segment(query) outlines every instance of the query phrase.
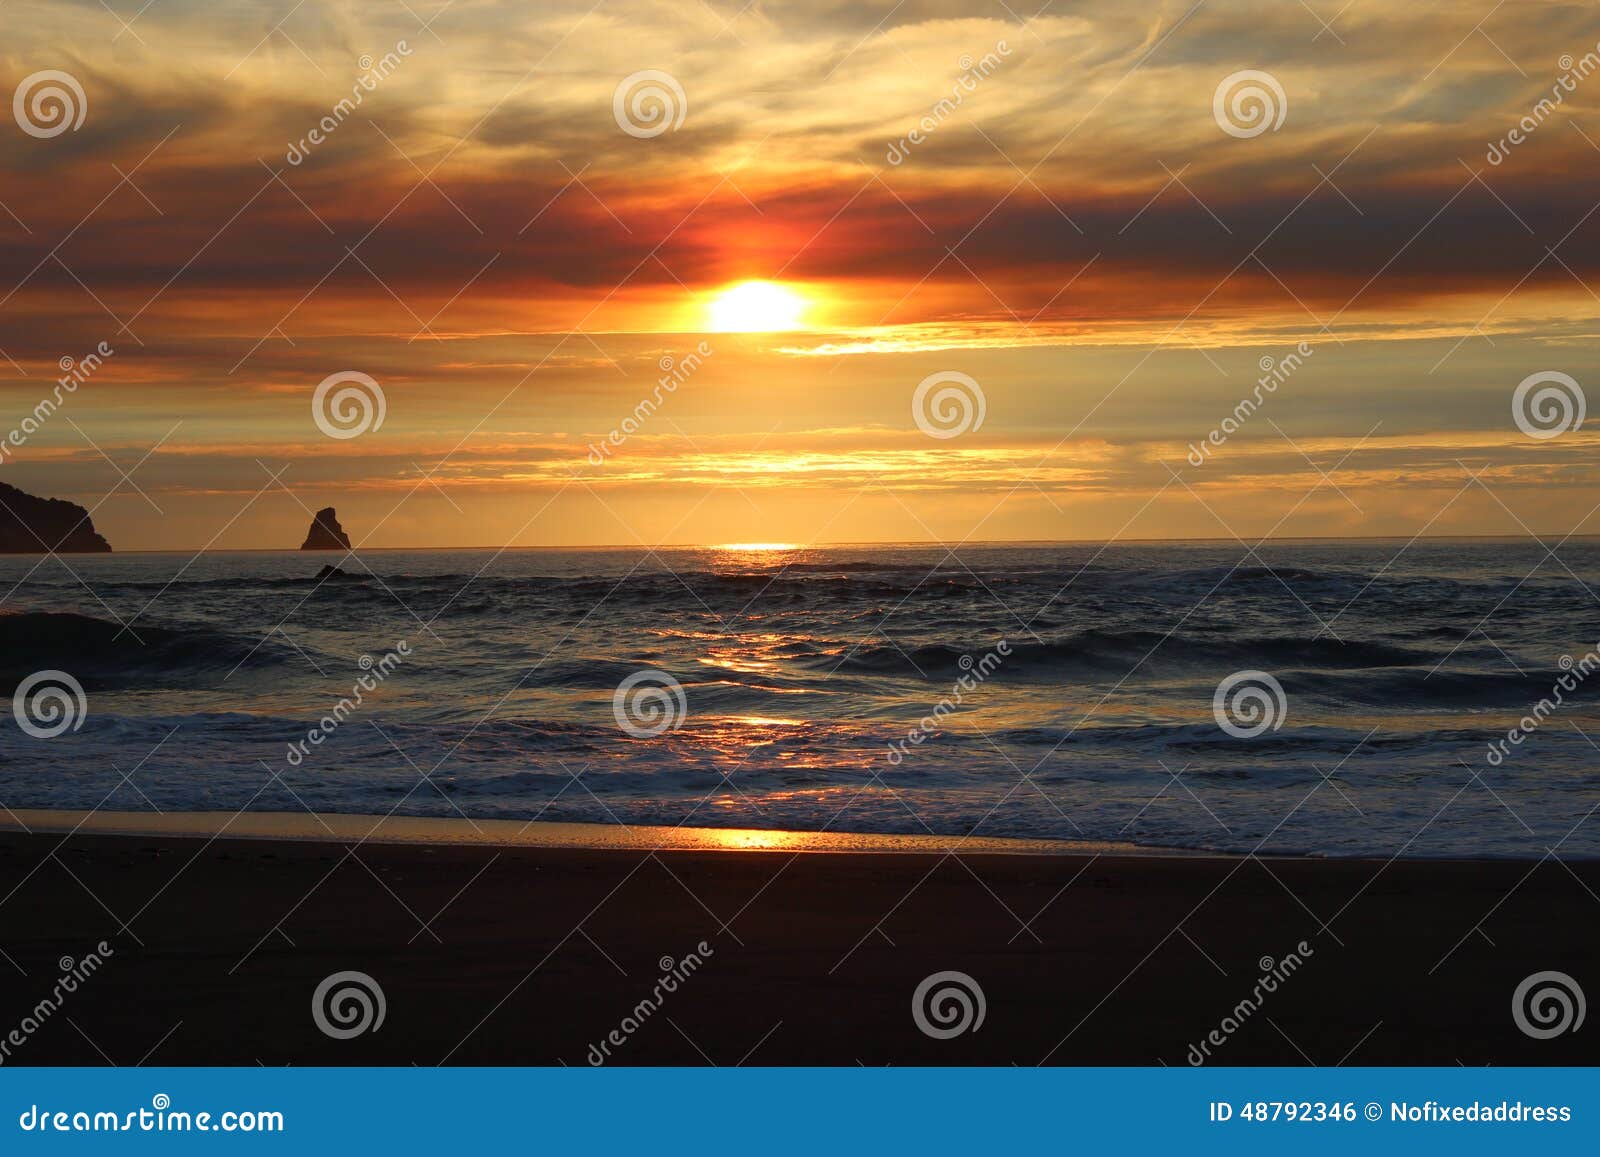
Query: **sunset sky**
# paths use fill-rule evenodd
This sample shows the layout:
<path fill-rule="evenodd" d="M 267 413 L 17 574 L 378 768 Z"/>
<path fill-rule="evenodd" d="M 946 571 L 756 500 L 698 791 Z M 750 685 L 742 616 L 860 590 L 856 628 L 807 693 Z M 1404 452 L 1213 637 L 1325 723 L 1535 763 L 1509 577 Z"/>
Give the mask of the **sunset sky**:
<path fill-rule="evenodd" d="M 333 504 L 358 546 L 421 546 L 1046 539 L 1600 532 L 1599 425 L 1534 439 L 1512 420 L 1517 384 L 1546 370 L 1600 383 L 1600 75 L 1579 75 L 1600 39 L 1600 9 L 1589 3 L 1076 3 L 613 0 L 591 3 L 269 0 L 219 9 L 201 0 L 9 0 L 0 10 L 5 93 L 44 69 L 70 74 L 87 102 L 81 126 L 36 136 L 8 117 L 0 139 L 0 438 L 49 396 L 61 362 L 107 344 L 115 353 L 0 465 L 0 481 L 95 507 L 95 524 L 118 549 L 294 547 L 315 508 Z M 329 438 L 313 419 L 317 383 L 346 370 L 371 376 L 384 394 L 384 423 L 353 438 Z M 983 424 L 952 438 L 930 437 L 912 416 L 918 383 L 945 371 L 968 375 L 983 394 Z M 1244 69 L 1268 73 L 1282 89 L 1282 122 L 1259 133 L 1225 131 L 1213 104 L 1220 83 Z M 1313 352 L 1200 467 L 1186 459 L 1274 364 L 1303 344 Z M 668 120 L 625 128 L 626 79 L 650 69 L 670 77 Z M 595 463 L 590 448 L 655 397 L 639 428 Z M 706 353 L 673 391 L 656 381 L 704 343 Z"/>

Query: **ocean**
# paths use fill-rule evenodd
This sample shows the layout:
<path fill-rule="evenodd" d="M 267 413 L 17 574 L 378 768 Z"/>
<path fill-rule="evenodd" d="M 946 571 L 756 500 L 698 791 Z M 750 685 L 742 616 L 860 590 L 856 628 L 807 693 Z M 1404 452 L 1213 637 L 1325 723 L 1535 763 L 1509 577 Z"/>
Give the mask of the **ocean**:
<path fill-rule="evenodd" d="M 360 561 L 297 551 L 0 558 L 0 804 L 7 808 L 329 812 L 926 834 L 1106 841 L 1163 849 L 1380 857 L 1600 855 L 1600 733 L 1600 542 L 1570 540 L 1553 556 L 1531 541 L 1280 541 L 1251 551 L 1236 543 L 666 549 L 363 551 Z M 329 562 L 347 573 L 317 579 Z"/>

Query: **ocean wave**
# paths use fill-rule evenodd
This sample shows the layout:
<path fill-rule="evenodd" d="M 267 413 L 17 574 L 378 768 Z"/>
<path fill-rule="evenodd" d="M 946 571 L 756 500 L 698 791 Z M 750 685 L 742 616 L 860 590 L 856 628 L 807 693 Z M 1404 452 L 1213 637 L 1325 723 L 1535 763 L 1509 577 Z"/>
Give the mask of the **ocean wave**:
<path fill-rule="evenodd" d="M 10 693 L 22 679 L 43 668 L 67 668 L 86 688 L 124 686 L 190 686 L 212 682 L 216 674 L 239 668 L 271 667 L 283 662 L 294 653 L 281 644 L 218 631 L 190 627 L 176 629 L 140 621 L 121 623 L 68 612 L 0 612 L 0 691 Z"/>
<path fill-rule="evenodd" d="M 1373 669 L 1430 665 L 1437 660 L 1429 653 L 1386 643 L 1275 636 L 1247 636 L 1170 632 L 1142 629 L 1122 630 L 1088 629 L 1057 640 L 1029 641 L 1005 640 L 1009 650 L 989 678 L 999 680 L 1018 675 L 1084 674 L 1122 676 L 1141 659 L 1160 664 L 1162 669 L 1219 670 L 1225 672 L 1247 666 L 1271 668 Z M 964 646 L 941 643 L 878 644 L 856 647 L 839 656 L 825 655 L 815 658 L 814 664 L 874 675 L 955 677 L 1001 642 L 998 637 L 988 640 L 976 639 Z"/>

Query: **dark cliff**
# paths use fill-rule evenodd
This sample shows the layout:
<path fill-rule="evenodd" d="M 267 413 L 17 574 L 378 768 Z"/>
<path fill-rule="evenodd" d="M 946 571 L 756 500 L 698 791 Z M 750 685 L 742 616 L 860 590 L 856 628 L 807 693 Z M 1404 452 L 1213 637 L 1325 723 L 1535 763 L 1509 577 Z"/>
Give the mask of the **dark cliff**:
<path fill-rule="evenodd" d="M 95 529 L 86 509 L 69 501 L 36 497 L 8 484 L 0 483 L 0 553 L 104 553 L 112 551 L 110 545 Z"/>

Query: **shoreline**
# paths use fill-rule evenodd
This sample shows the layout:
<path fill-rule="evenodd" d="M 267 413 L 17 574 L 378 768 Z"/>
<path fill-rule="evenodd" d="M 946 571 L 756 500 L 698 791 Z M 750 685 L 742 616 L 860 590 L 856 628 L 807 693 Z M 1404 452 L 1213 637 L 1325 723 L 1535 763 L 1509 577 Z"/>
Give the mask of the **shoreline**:
<path fill-rule="evenodd" d="M 938 855 L 1198 861 L 1212 860 L 1366 864 L 1535 864 L 1538 857 L 1477 855 L 1399 856 L 1365 853 L 1344 855 L 1316 852 L 1263 853 L 1155 846 L 1119 841 L 818 831 L 675 825 L 660 825 L 321 812 L 136 811 L 29 808 L 0 809 L 0 834 L 70 835 L 323 844 L 392 845 L 426 848 L 465 847 L 627 852 L 784 853 L 808 855 L 915 856 Z M 1569 854 L 1562 859 L 1574 863 L 1597 862 L 1595 858 Z"/>
<path fill-rule="evenodd" d="M 464 846 L 589 851 L 749 852 L 891 856 L 915 855 L 1094 856 L 1233 859 L 1229 854 L 1146 847 L 1129 843 L 1035 839 L 677 826 L 306 812 L 155 812 L 14 808 L 0 812 L 0 833 L 316 843 L 351 843 L 431 847 Z"/>

